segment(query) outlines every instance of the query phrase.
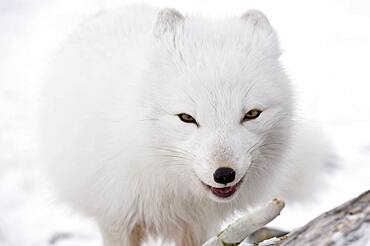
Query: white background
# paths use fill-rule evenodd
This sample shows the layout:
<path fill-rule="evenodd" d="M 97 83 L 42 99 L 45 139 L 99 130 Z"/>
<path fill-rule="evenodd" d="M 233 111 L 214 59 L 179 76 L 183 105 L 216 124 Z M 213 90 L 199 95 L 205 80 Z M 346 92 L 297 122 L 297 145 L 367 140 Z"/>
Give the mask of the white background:
<path fill-rule="evenodd" d="M 155 6 L 174 7 L 186 14 L 199 14 L 216 17 L 240 15 L 249 8 L 258 8 L 264 12 L 278 32 L 284 52 L 282 60 L 296 88 L 296 95 L 300 114 L 315 121 L 323 127 L 336 151 L 338 170 L 330 174 L 330 185 L 323 188 L 316 201 L 304 206 L 288 206 L 274 223 L 278 227 L 289 229 L 299 226 L 321 213 L 349 199 L 370 188 L 370 0 L 357 0 L 265 1 L 261 0 L 217 1 L 213 0 L 161 1 L 150 1 Z M 101 245 L 100 238 L 94 224 L 68 210 L 65 206 L 54 201 L 47 185 L 38 168 L 40 161 L 37 129 L 38 97 L 48 57 L 59 43 L 78 23 L 89 15 L 103 9 L 124 6 L 128 1 L 69 0 L 59 1 L 35 0 L 0 0 L 0 246 L 32 246 L 47 245 L 55 233 L 65 233 L 65 239 L 58 241 L 57 245 Z"/>

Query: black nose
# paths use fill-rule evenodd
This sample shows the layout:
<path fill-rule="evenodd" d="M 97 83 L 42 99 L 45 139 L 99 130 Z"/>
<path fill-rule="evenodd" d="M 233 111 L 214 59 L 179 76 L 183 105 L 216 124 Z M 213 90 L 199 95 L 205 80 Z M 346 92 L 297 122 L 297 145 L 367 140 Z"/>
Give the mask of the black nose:
<path fill-rule="evenodd" d="M 231 168 L 225 167 L 221 167 L 216 170 L 213 175 L 215 182 L 223 184 L 226 184 L 231 182 L 234 181 L 235 177 L 235 171 Z"/>

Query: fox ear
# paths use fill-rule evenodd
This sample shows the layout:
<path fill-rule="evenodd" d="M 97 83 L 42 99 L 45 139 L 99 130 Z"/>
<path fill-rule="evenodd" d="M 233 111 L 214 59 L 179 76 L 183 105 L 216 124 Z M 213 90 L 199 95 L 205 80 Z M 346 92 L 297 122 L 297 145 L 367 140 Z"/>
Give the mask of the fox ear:
<path fill-rule="evenodd" d="M 159 38 L 160 37 L 167 33 L 174 34 L 179 31 L 185 18 L 184 17 L 181 13 L 174 9 L 170 8 L 167 8 L 160 10 L 157 16 L 157 18 L 153 31 L 154 36 Z"/>
<path fill-rule="evenodd" d="M 258 10 L 253 9 L 245 12 L 241 17 L 242 20 L 247 22 L 249 23 L 255 27 L 265 31 L 271 32 L 273 29 L 269 22 L 267 18 L 262 12 Z"/>

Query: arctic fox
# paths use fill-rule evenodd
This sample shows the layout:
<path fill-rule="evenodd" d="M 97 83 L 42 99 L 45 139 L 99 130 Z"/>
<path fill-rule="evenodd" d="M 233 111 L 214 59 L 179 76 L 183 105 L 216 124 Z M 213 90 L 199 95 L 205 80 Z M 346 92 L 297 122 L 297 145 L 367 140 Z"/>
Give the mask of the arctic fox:
<path fill-rule="evenodd" d="M 149 235 L 156 235 L 182 246 L 199 245 L 219 230 L 220 223 L 230 214 L 278 196 L 284 199 L 297 198 L 317 183 L 316 176 L 327 161 L 327 147 L 314 128 L 309 128 L 296 122 L 291 85 L 279 61 L 280 52 L 277 36 L 264 14 L 256 10 L 249 10 L 237 18 L 210 20 L 193 16 L 184 16 L 174 9 L 157 10 L 143 5 L 100 13 L 85 21 L 60 48 L 51 62 L 44 94 L 42 124 L 44 151 L 52 180 L 60 197 L 69 202 L 74 208 L 95 219 L 100 228 L 105 246 L 139 245 Z"/>

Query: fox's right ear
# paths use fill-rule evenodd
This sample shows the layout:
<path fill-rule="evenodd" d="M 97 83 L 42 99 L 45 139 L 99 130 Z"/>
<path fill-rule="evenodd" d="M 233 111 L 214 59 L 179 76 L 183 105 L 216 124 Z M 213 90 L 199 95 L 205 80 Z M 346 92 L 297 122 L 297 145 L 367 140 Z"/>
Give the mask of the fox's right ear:
<path fill-rule="evenodd" d="M 250 24 L 254 27 L 268 32 L 272 32 L 274 30 L 273 29 L 270 23 L 267 18 L 261 11 L 253 9 L 246 11 L 241 17 L 242 20 L 245 21 Z"/>
<path fill-rule="evenodd" d="M 154 36 L 158 38 L 159 38 L 167 34 L 171 34 L 174 35 L 182 29 L 182 26 L 185 19 L 183 15 L 181 13 L 174 9 L 170 8 L 167 8 L 160 10 L 157 16 L 157 18 L 153 31 Z"/>

